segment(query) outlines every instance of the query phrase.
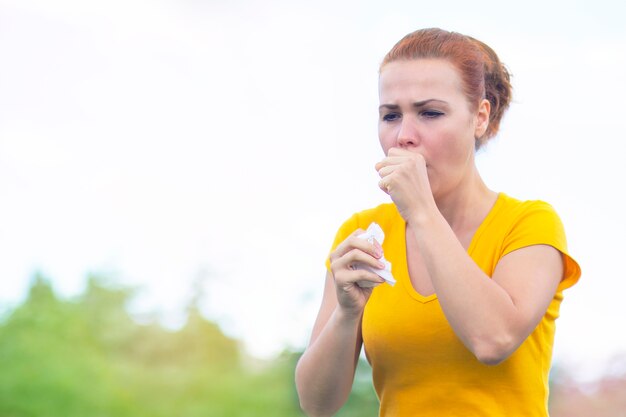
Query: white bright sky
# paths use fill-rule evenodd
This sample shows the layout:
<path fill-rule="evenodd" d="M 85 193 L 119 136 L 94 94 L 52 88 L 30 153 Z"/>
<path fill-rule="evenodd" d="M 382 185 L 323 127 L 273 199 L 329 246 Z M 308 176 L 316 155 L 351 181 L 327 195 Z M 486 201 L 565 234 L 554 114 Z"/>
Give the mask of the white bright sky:
<path fill-rule="evenodd" d="M 625 139 L 626 55 L 625 7 L 614 1 L 498 2 L 437 1 L 318 1 L 305 4 L 292 1 L 160 0 L 70 1 L 0 0 L 0 304 L 5 312 L 23 300 L 34 270 L 44 271 L 59 294 L 69 298 L 82 292 L 88 271 L 103 272 L 123 284 L 140 286 L 142 290 L 132 308 L 138 315 L 156 311 L 166 324 L 179 324 L 195 278 L 205 276 L 204 311 L 253 354 L 269 358 L 285 347 L 304 347 L 319 305 L 325 272 L 323 262 L 338 226 L 352 213 L 388 200 L 378 188 L 373 164 L 382 157 L 376 134 L 378 64 L 387 50 L 404 34 L 418 28 L 437 26 L 468 34 L 491 44 L 514 75 L 515 98 L 498 137 L 479 155 L 479 166 L 488 185 L 518 198 L 545 199 L 554 205 L 565 223 L 571 252 L 584 269 L 581 283 L 566 292 L 557 332 L 555 359 L 583 378 L 605 371 L 611 357 L 626 352 L 624 255 L 626 228 L 623 192 Z"/>

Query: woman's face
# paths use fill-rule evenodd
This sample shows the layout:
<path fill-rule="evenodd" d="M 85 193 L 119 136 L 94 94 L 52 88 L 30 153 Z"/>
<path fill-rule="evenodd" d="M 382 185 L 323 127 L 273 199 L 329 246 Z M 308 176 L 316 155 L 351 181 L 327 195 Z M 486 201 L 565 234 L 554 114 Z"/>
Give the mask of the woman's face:
<path fill-rule="evenodd" d="M 430 183 L 434 196 L 453 190 L 455 186 L 475 168 L 474 161 L 475 137 L 481 136 L 487 128 L 489 112 L 489 102 L 483 99 L 474 112 L 463 91 L 462 81 L 456 68 L 446 60 L 438 59 L 416 59 L 410 60 L 394 61 L 385 65 L 381 71 L 379 81 L 379 137 L 381 145 L 386 155 L 391 147 L 397 147 L 421 154 L 425 159 Z"/>

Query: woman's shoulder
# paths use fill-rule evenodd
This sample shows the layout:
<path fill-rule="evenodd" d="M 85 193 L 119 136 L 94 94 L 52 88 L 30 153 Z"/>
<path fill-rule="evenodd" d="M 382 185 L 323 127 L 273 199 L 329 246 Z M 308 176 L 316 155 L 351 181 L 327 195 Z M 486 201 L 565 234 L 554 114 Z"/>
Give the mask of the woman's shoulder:
<path fill-rule="evenodd" d="M 523 200 L 512 197 L 504 193 L 500 193 L 498 198 L 487 218 L 483 223 L 485 230 L 495 237 L 506 240 L 515 237 L 524 236 L 525 238 L 533 236 L 551 237 L 564 244 L 565 240 L 564 227 L 558 214 L 550 204 L 542 200 Z"/>
<path fill-rule="evenodd" d="M 537 199 L 530 200 L 524 200 L 513 197 L 505 193 L 501 192 L 495 207 L 496 214 L 500 217 L 507 217 L 512 220 L 517 219 L 524 218 L 528 216 L 538 216 L 536 215 L 558 218 L 558 214 L 552 205 L 546 201 Z"/>
<path fill-rule="evenodd" d="M 564 254 L 565 265 L 564 278 L 559 288 L 564 289 L 574 284 L 581 275 L 580 265 L 569 255 L 565 230 L 563 223 L 552 205 L 542 200 L 520 200 L 501 193 L 500 200 L 500 208 L 494 217 L 494 220 L 489 229 L 495 234 L 500 231 L 502 242 L 502 255 L 522 247 L 539 244 L 551 245 Z"/>
<path fill-rule="evenodd" d="M 339 230 L 338 235 L 345 237 L 357 229 L 361 229 L 366 230 L 372 222 L 380 225 L 384 231 L 386 230 L 391 226 L 402 220 L 402 219 L 394 203 L 384 203 L 377 206 L 358 211 L 354 213 L 344 221 Z"/>
<path fill-rule="evenodd" d="M 368 217 L 372 217 L 390 216 L 399 214 L 396 207 L 394 203 L 383 203 L 374 207 L 368 208 L 355 213 L 357 215 L 364 218 Z"/>
<path fill-rule="evenodd" d="M 363 210 L 357 212 L 352 216 L 360 228 L 367 228 L 373 221 L 383 226 L 388 223 L 397 221 L 401 217 L 394 203 L 384 203 L 373 207 Z"/>

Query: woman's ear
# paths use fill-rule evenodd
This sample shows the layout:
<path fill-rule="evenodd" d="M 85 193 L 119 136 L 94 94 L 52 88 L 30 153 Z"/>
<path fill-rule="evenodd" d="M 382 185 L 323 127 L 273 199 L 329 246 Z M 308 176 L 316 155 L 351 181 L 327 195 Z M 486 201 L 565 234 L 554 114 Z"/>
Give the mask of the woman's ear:
<path fill-rule="evenodd" d="M 474 137 L 476 138 L 480 138 L 486 133 L 489 123 L 489 118 L 490 114 L 491 106 L 490 102 L 486 99 L 482 99 L 479 104 L 476 116 L 475 132 Z"/>

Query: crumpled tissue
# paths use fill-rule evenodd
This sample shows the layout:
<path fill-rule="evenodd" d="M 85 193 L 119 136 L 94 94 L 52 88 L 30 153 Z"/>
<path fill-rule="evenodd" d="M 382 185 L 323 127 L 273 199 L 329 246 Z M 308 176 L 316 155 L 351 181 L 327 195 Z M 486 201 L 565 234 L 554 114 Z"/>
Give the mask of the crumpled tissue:
<path fill-rule="evenodd" d="M 385 259 L 384 255 L 378 260 L 385 265 L 385 269 L 378 269 L 361 263 L 357 263 L 354 265 L 355 269 L 364 269 L 373 272 L 382 278 L 393 287 L 396 281 L 392 275 L 391 270 L 391 263 Z M 375 240 L 382 246 L 385 236 L 381 227 L 376 222 L 372 222 L 364 233 L 357 236 L 359 238 L 368 240 L 371 244 Z M 366 281 L 361 281 L 356 284 L 363 288 L 367 288 L 375 286 L 377 284 Z"/>

